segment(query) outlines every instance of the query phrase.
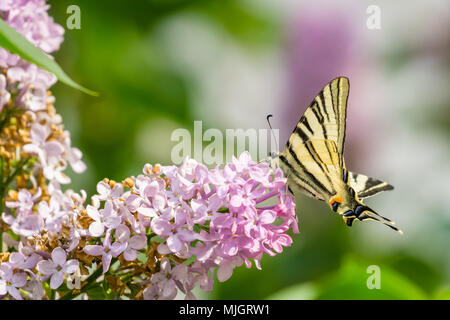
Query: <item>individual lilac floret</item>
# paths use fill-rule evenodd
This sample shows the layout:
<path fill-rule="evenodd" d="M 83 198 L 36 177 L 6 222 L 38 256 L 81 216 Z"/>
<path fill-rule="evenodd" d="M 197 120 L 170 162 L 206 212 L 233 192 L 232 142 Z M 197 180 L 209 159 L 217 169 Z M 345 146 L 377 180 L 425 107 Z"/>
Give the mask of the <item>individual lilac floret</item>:
<path fill-rule="evenodd" d="M 27 280 L 26 273 L 21 271 L 17 273 L 12 265 L 7 263 L 0 264 L 0 297 L 7 294 L 11 295 L 14 299 L 18 300 L 22 300 L 23 298 L 19 290 L 21 288 L 26 284 Z"/>
<path fill-rule="evenodd" d="M 86 209 L 87 213 L 94 221 L 90 224 L 89 229 L 90 234 L 95 237 L 101 237 L 104 233 L 105 229 L 114 229 L 120 225 L 121 221 L 121 217 L 116 215 L 116 212 L 114 211 L 112 203 L 110 201 L 106 201 L 104 209 L 98 210 L 94 207 L 89 204 Z"/>
<path fill-rule="evenodd" d="M 130 238 L 130 232 L 129 228 L 124 225 L 120 225 L 116 228 L 115 235 L 118 241 L 112 245 L 112 251 L 117 255 L 123 252 L 124 258 L 127 261 L 134 261 L 138 256 L 138 250 L 144 249 L 147 245 L 147 237 L 144 235 L 135 235 Z"/>
<path fill-rule="evenodd" d="M 187 274 L 188 270 L 187 266 L 183 264 L 179 264 L 173 267 L 172 268 L 171 263 L 168 258 L 163 258 L 160 264 L 160 271 L 152 276 L 151 281 L 152 285 L 159 287 L 158 293 L 159 291 L 162 296 L 168 299 L 174 299 L 177 293 L 177 286 L 180 288 L 181 281 L 183 281 L 187 278 Z"/>
<path fill-rule="evenodd" d="M 50 277 L 50 288 L 55 289 L 59 288 L 63 282 L 65 274 L 73 274 L 79 268 L 79 263 L 76 259 L 66 260 L 66 251 L 58 246 L 52 251 L 50 260 L 46 260 L 40 261 L 37 265 L 38 271 L 42 273 L 46 278 Z"/>
<path fill-rule="evenodd" d="M 113 257 L 116 257 L 123 252 L 122 243 L 116 242 L 111 245 L 111 232 L 112 231 L 108 230 L 103 241 L 103 245 L 88 245 L 84 248 L 84 252 L 92 256 L 102 256 L 103 273 L 105 273 L 109 270 L 111 263 Z"/>

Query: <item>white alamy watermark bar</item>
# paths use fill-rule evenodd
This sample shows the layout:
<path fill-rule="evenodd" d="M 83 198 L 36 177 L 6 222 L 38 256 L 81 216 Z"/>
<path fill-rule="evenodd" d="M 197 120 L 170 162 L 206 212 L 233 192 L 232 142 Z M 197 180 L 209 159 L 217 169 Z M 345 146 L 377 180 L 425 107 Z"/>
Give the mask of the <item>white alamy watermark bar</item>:
<path fill-rule="evenodd" d="M 194 121 L 193 126 L 193 138 L 190 130 L 183 128 L 179 128 L 173 131 L 171 137 L 171 141 L 178 143 L 172 148 L 171 155 L 171 161 L 175 164 L 181 164 L 187 155 L 188 156 L 206 165 L 220 165 L 231 160 L 233 155 L 238 155 L 247 150 L 251 155 L 252 159 L 259 161 L 268 158 L 271 152 L 278 152 L 277 147 L 277 141 L 279 141 L 279 129 L 273 129 L 272 133 L 267 129 L 257 129 L 253 128 L 245 129 L 239 128 L 222 130 L 215 128 L 209 128 L 203 131 L 203 125 L 202 121 Z"/>

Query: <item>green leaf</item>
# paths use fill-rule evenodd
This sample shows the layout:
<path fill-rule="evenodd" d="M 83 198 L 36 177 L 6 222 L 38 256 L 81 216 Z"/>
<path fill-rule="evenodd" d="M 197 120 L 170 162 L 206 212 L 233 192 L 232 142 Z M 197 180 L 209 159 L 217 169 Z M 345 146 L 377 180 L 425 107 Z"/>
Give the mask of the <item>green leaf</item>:
<path fill-rule="evenodd" d="M 13 28 L 1 19 L 0 20 L 0 46 L 28 61 L 47 71 L 52 73 L 62 82 L 76 89 L 93 96 L 98 96 L 98 93 L 88 89 L 80 85 L 71 79 L 61 68 L 58 64 L 42 51 L 31 43 Z"/>

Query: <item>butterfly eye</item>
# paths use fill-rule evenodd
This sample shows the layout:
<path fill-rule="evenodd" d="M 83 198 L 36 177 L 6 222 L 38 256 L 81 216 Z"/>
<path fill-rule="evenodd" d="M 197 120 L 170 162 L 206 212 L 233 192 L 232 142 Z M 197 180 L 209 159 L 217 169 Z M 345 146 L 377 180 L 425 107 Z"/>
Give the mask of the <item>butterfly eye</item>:
<path fill-rule="evenodd" d="M 336 212 L 339 206 L 343 201 L 342 197 L 338 194 L 336 194 L 330 199 L 329 204 L 334 212 Z"/>

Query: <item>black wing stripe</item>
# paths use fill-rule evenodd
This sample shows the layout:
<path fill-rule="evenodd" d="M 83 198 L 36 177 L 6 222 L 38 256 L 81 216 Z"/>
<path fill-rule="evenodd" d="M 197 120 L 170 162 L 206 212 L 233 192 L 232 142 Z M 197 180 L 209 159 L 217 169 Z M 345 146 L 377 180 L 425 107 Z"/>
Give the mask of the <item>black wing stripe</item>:
<path fill-rule="evenodd" d="M 381 182 L 381 183 L 372 187 L 362 190 L 358 195 L 361 197 L 368 197 L 380 192 L 384 191 L 393 190 L 393 187 L 387 183 L 385 182 Z"/>
<path fill-rule="evenodd" d="M 345 140 L 346 119 L 346 112 L 349 89 L 349 83 L 347 78 L 343 77 L 339 77 L 334 79 L 324 87 L 312 101 L 302 117 L 296 127 L 300 127 L 307 136 L 307 140 L 314 139 L 320 139 L 333 140 L 336 144 L 338 152 L 343 155 L 343 144 Z"/>
<path fill-rule="evenodd" d="M 299 136 L 303 141 L 307 141 L 308 140 L 308 136 L 301 128 L 297 126 L 294 131 L 294 133 L 299 135 Z"/>
<path fill-rule="evenodd" d="M 311 110 L 313 113 L 318 122 L 322 129 L 324 139 L 327 139 L 328 137 L 325 126 L 324 125 L 324 119 L 323 115 L 317 112 L 316 108 L 312 107 Z M 317 106 L 317 103 L 314 105 Z"/>
<path fill-rule="evenodd" d="M 299 174 L 289 162 L 283 155 L 280 155 L 279 158 L 283 163 L 285 165 L 288 167 L 290 173 L 294 174 L 295 180 L 295 182 L 300 188 L 305 190 L 314 197 L 317 198 L 317 195 L 321 194 L 320 193 L 320 191 L 316 189 L 313 185 L 299 175 Z M 309 188 L 310 190 L 307 189 Z"/>
<path fill-rule="evenodd" d="M 336 191 L 334 190 L 333 183 L 328 173 L 328 169 L 326 165 L 320 155 L 315 149 L 312 143 L 306 143 L 305 145 L 310 155 L 314 161 L 320 168 L 322 170 L 323 174 L 327 179 L 329 183 L 331 189 L 331 193 L 335 193 Z M 326 143 L 326 148 L 330 157 L 331 160 L 332 156 L 327 144 Z"/>
<path fill-rule="evenodd" d="M 337 117 L 337 119 L 340 119 L 340 114 L 339 101 L 338 101 L 340 94 L 340 86 L 341 78 L 339 78 L 337 82 L 337 89 L 336 104 L 335 108 Z"/>
<path fill-rule="evenodd" d="M 310 126 L 307 118 L 303 116 L 299 123 L 297 127 L 303 125 L 305 126 L 308 131 L 312 134 L 314 133 L 314 132 Z"/>
<path fill-rule="evenodd" d="M 376 186 L 382 184 L 380 183 L 384 183 L 382 181 L 370 178 L 368 179 L 367 179 L 365 183 L 364 190 L 368 190 Z"/>
<path fill-rule="evenodd" d="M 348 185 L 352 187 L 361 199 L 369 197 L 374 195 L 380 192 L 385 191 L 392 190 L 394 187 L 387 183 L 380 180 L 368 177 L 362 174 L 357 174 L 352 172 L 348 172 L 349 178 Z"/>
<path fill-rule="evenodd" d="M 348 169 L 347 171 L 344 167 L 343 170 L 343 181 L 346 183 L 348 183 Z"/>
<path fill-rule="evenodd" d="M 338 115 L 338 111 L 337 102 L 333 93 L 334 91 L 334 89 L 331 82 L 327 86 L 330 92 L 331 98 L 332 107 L 335 114 L 336 120 L 339 119 Z"/>
<path fill-rule="evenodd" d="M 327 109 L 328 109 L 325 102 L 324 91 L 323 89 L 316 98 L 316 99 L 315 99 L 319 106 L 319 110 L 320 108 L 322 109 L 322 113 L 326 115 L 328 120 L 329 121 L 330 121 L 330 117 L 328 112 Z M 318 101 L 317 97 L 318 98 L 320 99 Z"/>
<path fill-rule="evenodd" d="M 293 150 L 289 142 L 288 143 L 288 147 L 289 153 L 293 158 L 296 162 L 296 163 L 301 169 L 309 178 L 312 182 L 313 183 L 319 187 L 320 189 L 329 194 L 333 193 L 321 182 L 309 171 L 306 168 L 299 160 L 297 156 Z"/>

